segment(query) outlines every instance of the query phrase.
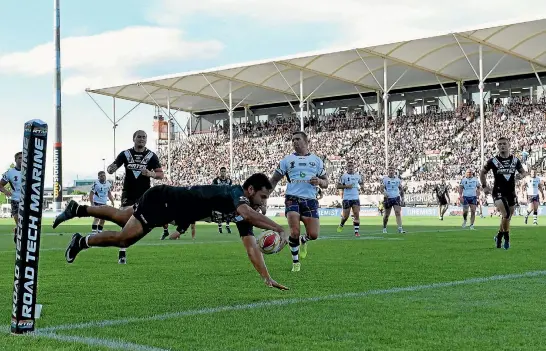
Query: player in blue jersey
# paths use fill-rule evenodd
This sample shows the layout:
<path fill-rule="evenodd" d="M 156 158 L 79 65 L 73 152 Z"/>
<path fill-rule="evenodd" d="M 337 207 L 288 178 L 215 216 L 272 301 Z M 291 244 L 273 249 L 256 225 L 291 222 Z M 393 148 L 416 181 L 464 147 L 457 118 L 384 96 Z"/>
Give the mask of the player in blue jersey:
<path fill-rule="evenodd" d="M 107 204 L 107 200 L 109 200 L 114 208 L 114 198 L 111 192 L 112 184 L 106 179 L 106 175 L 104 171 L 100 171 L 98 174 L 98 178 L 93 184 L 90 191 L 89 196 L 89 200 L 92 206 L 102 206 Z M 102 232 L 104 225 L 104 219 L 94 218 L 92 225 L 92 233 L 98 233 Z"/>
<path fill-rule="evenodd" d="M 398 233 L 406 233 L 402 226 L 401 209 L 404 203 L 404 192 L 401 179 L 397 176 L 394 167 L 389 167 L 387 176 L 383 177 L 381 181 L 381 185 L 384 196 L 384 205 L 385 211 L 383 219 L 383 233 L 387 234 L 387 226 L 389 217 L 392 209 L 394 209 L 398 229 Z"/>
<path fill-rule="evenodd" d="M 540 200 L 539 193 L 543 200 L 545 199 L 544 194 L 543 180 L 536 174 L 536 170 L 533 169 L 523 183 L 522 190 L 527 193 L 528 204 L 528 208 L 525 217 L 525 224 L 527 224 L 529 215 L 533 212 L 533 224 L 538 226 L 538 211 Z"/>
<path fill-rule="evenodd" d="M 470 230 L 474 230 L 474 225 L 476 214 L 476 207 L 477 207 L 480 185 L 479 180 L 474 176 L 474 172 L 469 168 L 466 172 L 465 177 L 461 181 L 459 186 L 459 190 L 460 202 L 463 207 L 463 221 L 462 228 L 466 228 L 466 226 L 469 208 L 471 213 L 470 224 Z"/>
<path fill-rule="evenodd" d="M 349 217 L 351 210 L 353 214 L 353 221 L 354 233 L 356 237 L 359 237 L 359 215 L 360 211 L 359 188 L 362 190 L 363 183 L 361 175 L 355 172 L 354 161 L 348 161 L 346 166 L 347 168 L 346 172 L 340 178 L 337 185 L 337 188 L 342 190 L 342 215 L 341 222 L 337 229 L 337 233 L 341 233 L 345 224 Z"/>
<path fill-rule="evenodd" d="M 292 272 L 299 272 L 301 267 L 298 256 L 305 258 L 307 254 L 307 241 L 318 239 L 320 228 L 317 194 L 317 186 L 324 189 L 328 188 L 327 176 L 322 159 L 316 155 L 309 152 L 309 143 L 307 134 L 301 131 L 292 133 L 292 141 L 295 153 L 288 155 L 281 160 L 278 167 L 273 174 L 270 180 L 273 187 L 272 192 L 281 178 L 286 177 L 288 182 L 285 194 L 285 212 L 290 230 L 289 244 L 293 260 Z M 300 236 L 300 220 L 305 225 L 306 236 Z"/>
<path fill-rule="evenodd" d="M 17 237 L 18 215 L 19 205 L 21 198 L 21 185 L 22 177 L 21 172 L 22 156 L 22 152 L 17 152 L 14 156 L 15 166 L 11 168 L 1 176 L 0 181 L 0 192 L 4 193 L 6 196 L 11 198 L 11 215 L 15 222 L 15 226 L 13 230 L 14 234 L 14 242 L 17 243 Z M 8 184 L 10 185 L 11 191 L 4 187 Z"/>

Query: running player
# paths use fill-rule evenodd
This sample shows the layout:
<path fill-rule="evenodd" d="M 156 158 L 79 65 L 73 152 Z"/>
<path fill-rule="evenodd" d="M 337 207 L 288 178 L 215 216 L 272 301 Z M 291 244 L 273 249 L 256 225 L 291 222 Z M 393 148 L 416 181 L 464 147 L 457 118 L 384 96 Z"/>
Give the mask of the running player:
<path fill-rule="evenodd" d="M 406 233 L 402 225 L 401 211 L 404 201 L 404 192 L 401 180 L 395 173 L 395 169 L 391 166 L 388 170 L 388 175 L 384 177 L 381 182 L 382 191 L 384 196 L 384 206 L 385 210 L 383 218 L 383 233 L 387 234 L 387 226 L 391 210 L 394 208 L 398 229 L 398 233 Z"/>
<path fill-rule="evenodd" d="M 3 174 L 0 180 L 0 192 L 4 193 L 8 197 L 10 197 L 11 209 L 11 215 L 15 221 L 14 234 L 14 242 L 17 243 L 18 212 L 20 199 L 21 195 L 21 174 L 22 152 L 17 152 L 14 156 L 15 165 Z M 11 191 L 5 188 L 6 184 L 10 184 Z"/>
<path fill-rule="evenodd" d="M 359 192 L 359 188 L 362 190 L 363 185 L 362 178 L 359 173 L 355 173 L 353 161 L 347 161 L 347 171 L 341 176 L 337 185 L 337 188 L 343 190 L 342 207 L 342 217 L 336 232 L 341 233 L 345 224 L 348 219 L 352 210 L 353 218 L 354 235 L 359 238 L 359 223 L 360 225 L 359 217 L 360 209 Z"/>
<path fill-rule="evenodd" d="M 450 201 L 449 193 L 450 187 L 446 182 L 444 178 L 442 178 L 441 184 L 437 184 L 433 190 L 437 198 L 439 209 L 439 219 L 443 221 L 444 214 L 448 209 Z"/>
<path fill-rule="evenodd" d="M 502 137 L 497 140 L 498 155 L 488 160 L 481 171 L 480 175 L 480 179 L 483 189 L 486 194 L 492 194 L 495 206 L 501 215 L 500 227 L 498 233 L 494 238 L 498 249 L 502 247 L 507 250 L 510 246 L 510 238 L 509 234 L 510 228 L 510 221 L 513 214 L 516 198 L 516 193 L 515 184 L 517 171 L 519 173 L 518 178 L 523 178 L 527 176 L 527 172 L 524 169 L 519 159 L 510 153 L 510 141 L 506 137 Z M 492 189 L 486 184 L 486 176 L 489 171 L 492 171 L 494 176 L 494 184 Z M 504 238 L 504 245 L 501 244 Z"/>
<path fill-rule="evenodd" d="M 106 179 L 106 175 L 104 171 L 100 171 L 98 174 L 98 180 L 95 181 L 92 186 L 89 195 L 89 200 L 92 206 L 101 206 L 106 205 L 108 198 L 113 206 L 114 206 L 114 198 L 111 192 L 111 183 Z M 104 225 L 104 219 L 94 218 L 92 225 L 92 233 L 98 233 L 102 232 Z"/>
<path fill-rule="evenodd" d="M 523 190 L 527 192 L 528 206 L 527 212 L 525 216 L 525 224 L 527 224 L 529 215 L 533 212 L 533 224 L 538 226 L 538 208 L 540 203 L 539 192 L 543 200 L 545 199 L 544 194 L 543 181 L 540 177 L 536 175 L 536 170 L 531 170 L 529 177 L 526 178 L 523 184 Z"/>
<path fill-rule="evenodd" d="M 212 211 L 218 211 L 222 213 L 236 213 L 236 224 L 249 258 L 257 272 L 261 275 L 266 285 L 283 290 L 288 289 L 273 280 L 269 274 L 260 250 L 253 235 L 253 226 L 278 232 L 282 239 L 281 250 L 286 243 L 287 238 L 283 228 L 272 220 L 260 214 L 257 210 L 268 197 L 272 189 L 271 184 L 265 174 L 258 173 L 253 175 L 246 180 L 242 186 L 238 185 L 221 187 L 210 185 L 187 187 L 177 187 L 165 185 L 160 185 L 153 187 L 146 192 L 132 208 L 120 210 L 108 206 L 92 207 L 80 205 L 73 201 L 65 209 L 55 220 L 54 226 L 76 217 L 87 217 L 94 216 L 115 222 L 124 227 L 119 231 L 105 231 L 101 233 L 88 235 L 84 237 L 77 232 L 73 235 L 65 254 L 68 263 L 72 263 L 80 252 L 91 247 L 117 247 L 124 248 L 135 244 L 154 228 L 163 226 L 163 224 L 174 222 L 178 231 L 184 230 L 197 221 L 211 216 Z"/>
<path fill-rule="evenodd" d="M 463 221 L 462 228 L 466 228 L 469 206 L 470 208 L 471 215 L 470 222 L 470 230 L 474 230 L 474 226 L 476 214 L 477 198 L 478 200 L 480 185 L 478 179 L 474 175 L 473 171 L 471 169 L 467 169 L 465 177 L 462 178 L 459 186 L 459 190 L 460 202 L 463 207 Z"/>
<path fill-rule="evenodd" d="M 112 164 L 108 166 L 107 171 L 110 175 L 122 166 L 125 166 L 125 174 L 122 191 L 121 208 L 126 208 L 134 205 L 137 201 L 151 186 L 151 179 L 163 179 L 164 175 L 159 159 L 155 153 L 146 148 L 147 139 L 147 135 L 143 130 L 138 130 L 133 135 L 134 146 L 120 153 Z M 122 264 L 126 264 L 126 248 L 120 248 L 119 252 L 118 263 Z"/>
<path fill-rule="evenodd" d="M 318 239 L 320 228 L 317 194 L 317 185 L 325 190 L 328 186 L 327 176 L 322 159 L 316 155 L 309 152 L 309 143 L 307 134 L 302 131 L 292 133 L 292 141 L 295 152 L 284 157 L 270 179 L 273 189 L 282 178 L 286 176 L 288 182 L 285 194 L 285 212 L 290 230 L 289 244 L 293 260 L 292 272 L 298 272 L 301 268 L 299 257 L 305 258 L 307 254 L 307 241 Z M 303 222 L 306 232 L 306 236 L 300 236 L 300 221 Z"/>
<path fill-rule="evenodd" d="M 218 225 L 218 231 L 221 235 L 222 231 L 222 223 L 225 222 L 226 224 L 226 229 L 227 233 L 231 233 L 230 224 L 231 218 L 225 214 L 220 213 L 216 211 L 213 215 Z M 226 167 L 220 167 L 220 176 L 214 178 L 212 184 L 222 186 L 232 186 L 232 180 L 227 177 L 227 171 Z"/>

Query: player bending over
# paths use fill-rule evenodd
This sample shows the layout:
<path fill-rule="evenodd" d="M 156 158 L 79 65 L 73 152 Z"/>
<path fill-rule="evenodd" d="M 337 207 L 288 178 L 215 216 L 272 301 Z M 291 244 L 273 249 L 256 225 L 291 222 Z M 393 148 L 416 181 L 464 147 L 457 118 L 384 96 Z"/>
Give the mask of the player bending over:
<path fill-rule="evenodd" d="M 250 260 L 267 285 L 283 290 L 288 289 L 273 280 L 269 274 L 260 250 L 253 235 L 253 226 L 278 232 L 282 239 L 281 250 L 287 242 L 286 235 L 282 227 L 270 219 L 260 214 L 256 211 L 268 197 L 272 187 L 266 175 L 259 173 L 248 178 L 243 185 L 221 187 L 210 185 L 187 187 L 178 187 L 163 185 L 153 187 L 146 191 L 134 206 L 123 210 L 119 210 L 109 206 L 90 207 L 71 201 L 64 211 L 55 219 L 54 227 L 65 221 L 77 217 L 97 217 L 112 221 L 122 226 L 121 231 L 105 231 L 101 233 L 88 235 L 84 237 L 77 232 L 73 235 L 65 254 L 68 263 L 72 263 L 80 251 L 93 247 L 113 247 L 126 248 L 136 243 L 146 235 L 154 228 L 161 227 L 166 223 L 175 222 L 178 231 L 186 230 L 193 222 L 210 217 L 212 211 L 218 211 L 224 213 L 236 213 L 236 224 Z"/>
<path fill-rule="evenodd" d="M 406 233 L 402 226 L 401 209 L 404 202 L 404 192 L 400 178 L 395 175 L 395 169 L 391 166 L 388 170 L 388 175 L 383 178 L 381 182 L 382 191 L 384 195 L 384 206 L 385 210 L 383 218 L 383 233 L 386 234 L 388 221 L 391 211 L 394 208 L 398 229 L 398 233 Z"/>
<path fill-rule="evenodd" d="M 540 203 L 539 192 L 543 200 L 545 199 L 544 194 L 543 181 L 540 177 L 536 175 L 536 170 L 531 170 L 529 177 L 526 178 L 523 184 L 523 190 L 526 191 L 528 200 L 528 207 L 527 212 L 525 216 L 525 224 L 527 224 L 529 215 L 533 212 L 533 224 L 538 226 L 538 208 Z"/>
<path fill-rule="evenodd" d="M 442 220 L 446 211 L 448 210 L 450 201 L 449 193 L 450 187 L 446 182 L 444 178 L 442 178 L 441 183 L 436 185 L 433 191 L 437 198 L 439 209 L 439 219 Z"/>
<path fill-rule="evenodd" d="M 11 168 L 1 176 L 3 177 L 0 180 L 0 192 L 4 193 L 7 197 L 11 197 L 10 204 L 11 202 L 11 215 L 15 221 L 14 236 L 14 242 L 17 243 L 18 212 L 19 205 L 21 194 L 21 174 L 22 152 L 17 152 L 14 156 L 15 166 Z M 11 191 L 5 188 L 6 184 L 10 184 Z"/>
<path fill-rule="evenodd" d="M 273 189 L 282 178 L 286 176 L 288 182 L 285 194 L 285 212 L 290 230 L 289 244 L 293 260 L 292 272 L 298 272 L 301 268 L 299 257 L 305 258 L 307 254 L 307 242 L 319 238 L 320 224 L 318 211 L 317 186 L 326 189 L 328 185 L 327 177 L 322 159 L 316 155 L 309 152 L 307 133 L 299 131 L 292 134 L 292 141 L 295 153 L 285 156 L 280 162 L 278 167 L 270 179 Z M 300 221 L 303 222 L 306 232 L 305 236 L 300 237 Z"/>
<path fill-rule="evenodd" d="M 342 215 L 341 222 L 337 229 L 338 234 L 342 232 L 344 225 L 348 219 L 351 211 L 352 211 L 354 217 L 353 222 L 355 236 L 359 237 L 359 223 L 360 225 L 359 216 L 360 209 L 359 192 L 359 186 L 362 191 L 363 182 L 360 175 L 354 171 L 354 162 L 350 161 L 347 164 L 347 171 L 341 176 L 336 188 L 343 190 L 342 205 Z"/>
<path fill-rule="evenodd" d="M 471 169 L 466 170 L 466 176 L 462 179 L 459 186 L 459 190 L 460 202 L 463 207 L 463 221 L 462 228 L 466 228 L 467 221 L 469 208 L 471 213 L 470 224 L 470 230 L 474 230 L 474 225 L 476 214 L 477 201 L 479 194 L 480 185 L 478 180 Z"/>
<path fill-rule="evenodd" d="M 483 189 L 486 194 L 492 194 L 495 206 L 501 215 L 500 227 L 498 233 L 494 238 L 498 249 L 502 247 L 507 250 L 510 246 L 510 238 L 509 234 L 510 228 L 510 221 L 513 214 L 516 200 L 516 191 L 515 187 L 516 177 L 516 172 L 518 172 L 520 177 L 525 178 L 527 174 L 518 158 L 510 153 L 510 143 L 508 138 L 502 137 L 497 140 L 498 155 L 488 160 L 481 171 L 480 175 L 480 179 Z M 492 171 L 494 176 L 494 182 L 492 190 L 486 183 L 486 176 L 489 171 Z M 501 244 L 504 238 L 504 245 Z"/>
<path fill-rule="evenodd" d="M 106 175 L 104 171 L 100 171 L 98 174 L 98 179 L 93 184 L 89 194 L 89 200 L 92 206 L 101 206 L 106 205 L 108 198 L 114 208 L 114 198 L 111 192 L 111 183 L 106 180 Z M 94 218 L 92 225 L 92 233 L 98 233 L 102 232 L 104 225 L 104 219 Z"/>

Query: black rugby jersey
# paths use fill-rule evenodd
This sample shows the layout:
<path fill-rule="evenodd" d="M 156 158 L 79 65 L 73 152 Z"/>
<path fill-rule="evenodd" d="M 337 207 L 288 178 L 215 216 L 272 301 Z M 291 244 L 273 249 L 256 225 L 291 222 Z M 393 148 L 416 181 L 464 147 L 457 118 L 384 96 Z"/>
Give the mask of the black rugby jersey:
<path fill-rule="evenodd" d="M 523 173 L 523 168 L 521 162 L 517 157 L 511 155 L 506 158 L 499 156 L 494 157 L 488 160 L 484 168 L 487 171 L 492 170 L 494 177 L 493 194 L 514 195 L 515 197 L 516 172 Z"/>
<path fill-rule="evenodd" d="M 177 226 L 183 228 L 188 226 L 192 223 L 203 220 L 210 221 L 210 217 L 213 211 L 234 215 L 237 227 L 241 236 L 253 235 L 252 226 L 236 213 L 237 208 L 242 205 L 246 205 L 251 206 L 250 201 L 245 195 L 243 188 L 239 185 L 226 186 L 206 185 L 202 185 L 187 187 L 180 187 L 160 185 L 165 199 L 168 204 L 167 208 L 172 212 L 174 220 Z"/>
<path fill-rule="evenodd" d="M 223 179 L 219 177 L 217 177 L 213 179 L 213 185 L 225 185 L 230 186 L 232 185 L 232 181 L 231 179 L 227 177 Z"/>
<path fill-rule="evenodd" d="M 125 176 L 123 184 L 122 197 L 124 199 L 136 200 L 142 196 L 151 186 L 151 178 L 141 174 L 144 169 L 150 170 L 154 170 L 161 167 L 159 159 L 155 153 L 147 149 L 142 152 L 137 152 L 132 148 L 124 151 L 119 154 L 114 162 L 117 167 L 125 166 Z"/>

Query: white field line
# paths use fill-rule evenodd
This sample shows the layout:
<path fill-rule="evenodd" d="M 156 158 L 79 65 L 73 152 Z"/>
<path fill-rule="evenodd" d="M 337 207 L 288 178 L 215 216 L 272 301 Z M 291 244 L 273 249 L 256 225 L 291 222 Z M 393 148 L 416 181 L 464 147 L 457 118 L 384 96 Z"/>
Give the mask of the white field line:
<path fill-rule="evenodd" d="M 104 347 L 116 350 L 146 351 L 170 351 L 166 349 L 157 348 L 145 345 L 136 344 L 128 342 L 121 340 L 114 340 L 98 338 L 75 336 L 61 335 L 53 333 L 47 333 L 36 332 L 27 334 L 28 336 L 51 339 L 63 342 L 86 344 L 87 345 L 97 347 Z"/>
<path fill-rule="evenodd" d="M 237 243 L 237 240 L 225 240 L 219 241 L 215 240 L 207 241 L 190 241 L 168 240 L 156 243 L 150 242 L 138 243 L 132 247 L 145 246 L 159 246 L 180 245 L 203 244 L 214 244 Z M 351 235 L 337 234 L 339 235 L 324 235 L 319 237 L 320 240 L 394 240 L 392 241 L 401 240 L 405 240 L 402 238 L 386 238 L 382 236 L 371 236 L 371 234 L 360 234 L 362 235 L 359 239 Z M 62 251 L 66 250 L 66 247 L 55 247 L 53 248 L 40 248 L 40 252 L 53 251 Z M 0 254 L 5 254 L 14 253 L 14 250 L 0 250 Z M 424 232 L 414 232 L 417 233 L 426 233 Z"/>
<path fill-rule="evenodd" d="M 283 306 L 294 304 L 335 300 L 361 298 L 377 295 L 383 295 L 427 290 L 458 286 L 487 283 L 495 281 L 520 279 L 522 278 L 542 276 L 546 275 L 546 271 L 531 271 L 518 274 L 499 275 L 486 277 L 472 278 L 456 281 L 436 283 L 404 287 L 397 287 L 386 289 L 371 290 L 362 292 L 345 293 L 303 298 L 282 299 L 245 304 L 222 306 L 168 313 L 143 317 L 134 317 L 122 319 L 97 321 L 74 324 L 68 324 L 49 327 L 39 329 L 38 331 L 44 333 L 58 332 L 64 330 L 71 330 L 91 328 L 102 328 L 111 326 L 124 325 L 133 323 L 166 320 L 176 318 L 199 315 L 205 315 L 226 312 Z"/>

